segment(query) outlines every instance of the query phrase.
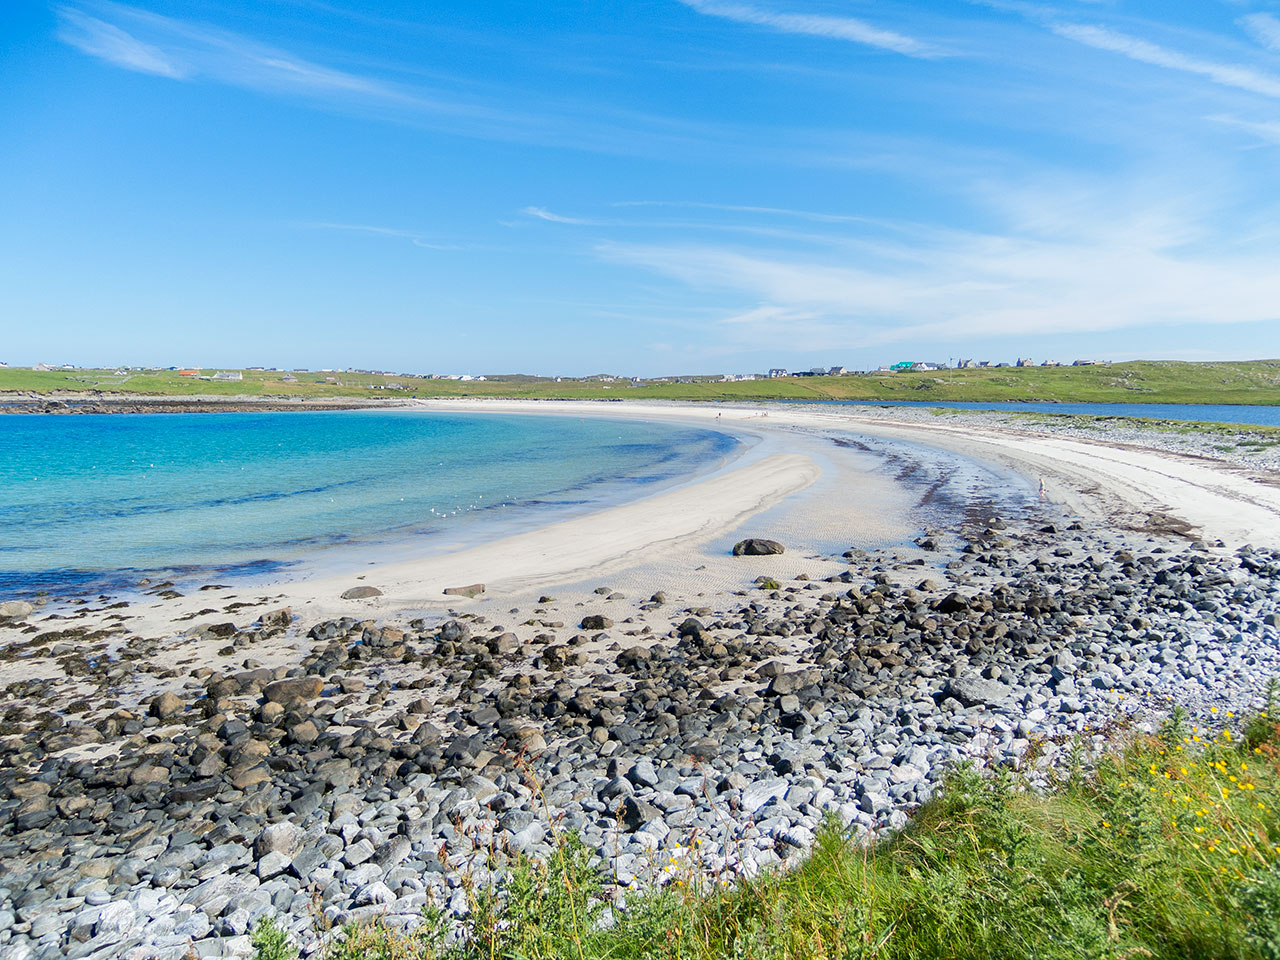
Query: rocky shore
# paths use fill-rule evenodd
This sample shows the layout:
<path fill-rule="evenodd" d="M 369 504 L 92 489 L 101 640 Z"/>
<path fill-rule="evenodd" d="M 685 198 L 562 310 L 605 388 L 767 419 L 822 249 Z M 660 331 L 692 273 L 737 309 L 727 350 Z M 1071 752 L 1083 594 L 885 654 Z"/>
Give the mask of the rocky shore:
<path fill-rule="evenodd" d="M 255 397 L 194 396 L 190 397 L 153 397 L 137 395 L 117 396 L 91 392 L 53 395 L 29 394 L 0 394 L 0 414 L 54 415 L 110 414 L 288 412 L 322 410 L 347 410 L 404 406 L 406 402 L 394 399 Z"/>
<path fill-rule="evenodd" d="M 1080 744 L 1090 745 L 1125 727 L 1154 725 L 1175 702 L 1213 725 L 1248 706 L 1280 671 L 1280 551 L 1223 547 L 1157 532 L 1093 528 L 995 516 L 988 509 L 953 531 L 926 531 L 910 561 L 890 551 L 849 551 L 826 579 L 796 578 L 792 553 L 765 556 L 769 573 L 733 592 L 622 596 L 606 584 L 582 601 L 542 600 L 495 615 L 453 611 L 425 618 L 304 622 L 280 608 L 247 619 L 199 617 L 182 637 L 146 639 L 10 608 L 0 660 L 21 666 L 23 678 L 7 685 L 0 725 L 0 951 L 6 958 L 166 958 L 249 955 L 248 931 L 259 916 L 274 915 L 310 953 L 324 924 L 381 917 L 408 928 L 430 903 L 456 916 L 467 909 L 463 883 L 491 881 L 491 850 L 546 855 L 556 836 L 574 830 L 595 851 L 617 896 L 688 870 L 723 878 L 787 864 L 804 854 L 825 816 L 866 837 L 901 827 L 956 764 L 1013 765 L 1043 779 Z M 162 647 L 215 642 L 227 669 L 157 657 Z"/>

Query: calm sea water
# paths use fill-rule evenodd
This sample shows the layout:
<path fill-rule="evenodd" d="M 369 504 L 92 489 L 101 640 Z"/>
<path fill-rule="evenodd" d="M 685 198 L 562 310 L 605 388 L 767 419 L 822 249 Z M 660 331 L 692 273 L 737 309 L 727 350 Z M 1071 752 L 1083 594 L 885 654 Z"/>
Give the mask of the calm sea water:
<path fill-rule="evenodd" d="M 815 402 L 834 405 L 941 408 L 961 410 L 988 410 L 1056 413 L 1061 414 L 1085 414 L 1097 416 L 1132 417 L 1272 426 L 1280 426 L 1280 406 L 1184 404 L 1100 403 L 1012 402 L 941 402 L 919 401 L 794 401 L 806 403 Z"/>
<path fill-rule="evenodd" d="M 718 464 L 741 444 L 725 433 L 668 424 L 537 416 L 451 415 L 412 411 L 354 411 L 346 412 L 33 417 L 0 416 L 0 597 L 107 589 L 133 583 L 141 576 L 186 576 L 259 571 L 314 555 L 317 549 L 415 540 L 429 550 L 433 541 L 481 536 L 619 501 Z"/>

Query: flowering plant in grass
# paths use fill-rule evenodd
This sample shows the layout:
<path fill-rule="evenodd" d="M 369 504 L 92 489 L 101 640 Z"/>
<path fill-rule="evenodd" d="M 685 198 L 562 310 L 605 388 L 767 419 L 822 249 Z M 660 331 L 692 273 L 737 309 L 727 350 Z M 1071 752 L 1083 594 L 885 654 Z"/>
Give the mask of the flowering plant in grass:
<path fill-rule="evenodd" d="M 1151 958 L 1225 960 L 1280 960 L 1280 735 L 1273 684 L 1265 708 L 1246 718 L 1211 711 L 1211 730 L 1176 708 L 1158 735 L 1137 735 L 1115 726 L 1102 753 L 1074 750 L 1071 768 L 1046 789 L 1035 789 L 1019 770 L 954 770 L 940 795 L 916 811 L 908 828 L 881 843 L 861 843 L 830 819 L 803 864 L 725 883 L 724 875 L 706 872 L 688 846 L 657 851 L 658 872 L 648 893 L 627 893 L 625 905 L 610 902 L 606 866 L 571 835 L 554 831 L 553 855 L 540 862 L 519 855 L 508 861 L 497 886 L 467 886 L 469 913 L 453 922 L 451 936 L 432 923 L 408 936 L 375 927 L 347 930 L 328 946 L 326 960 L 550 960 L 563 957 L 579 960 L 908 960 L 1055 960 Z"/>

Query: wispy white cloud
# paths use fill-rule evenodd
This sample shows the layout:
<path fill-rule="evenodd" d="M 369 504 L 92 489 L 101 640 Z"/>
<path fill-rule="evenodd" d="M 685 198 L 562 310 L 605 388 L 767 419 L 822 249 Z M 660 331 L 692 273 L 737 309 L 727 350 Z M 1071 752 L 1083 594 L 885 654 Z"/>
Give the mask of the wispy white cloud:
<path fill-rule="evenodd" d="M 358 70 L 340 69 L 255 38 L 204 23 L 167 16 L 109 0 L 79 0 L 79 5 L 58 7 L 59 38 L 82 52 L 115 66 L 184 81 L 218 83 L 270 96 L 301 100 L 312 106 L 406 125 L 436 129 L 456 135 L 509 142 L 529 143 L 624 155 L 698 156 L 719 159 L 730 149 L 735 156 L 810 166 L 844 159 L 848 151 L 832 147 L 825 137 L 798 130 L 784 150 L 759 140 L 758 131 L 748 127 L 645 113 L 600 100 L 567 98 L 560 94 L 541 96 L 532 90 L 490 83 L 473 76 L 447 76 L 426 85 L 421 68 L 390 63 Z"/>
<path fill-rule="evenodd" d="M 1280 19 L 1270 14 L 1264 13 L 1254 13 L 1242 17 L 1238 23 L 1260 44 L 1272 50 L 1280 51 Z"/>
<path fill-rule="evenodd" d="M 554 223 L 570 225 L 599 225 L 600 221 L 560 215 L 553 212 L 543 207 L 535 206 L 527 206 L 520 211 L 521 215 Z"/>
<path fill-rule="evenodd" d="M 742 326 L 754 332 L 764 326 L 769 326 L 775 329 L 783 328 L 792 329 L 799 324 L 822 323 L 822 315 L 809 310 L 803 310 L 771 304 L 764 304 L 741 312 L 721 317 L 720 323 L 732 326 Z"/>
<path fill-rule="evenodd" d="M 438 90 L 418 82 L 412 71 L 383 70 L 381 75 L 336 68 L 242 34 L 203 23 L 171 17 L 107 0 L 84 0 L 97 17 L 71 6 L 59 8 L 59 38 L 73 47 L 113 65 L 181 80 L 214 82 L 273 96 L 299 98 L 313 105 L 411 125 L 432 127 L 460 135 L 500 140 L 548 143 L 591 150 L 633 152 L 642 131 L 652 143 L 674 143 L 680 134 L 660 130 L 661 118 L 627 117 L 613 121 L 579 103 L 521 104 L 521 94 L 476 86 L 462 79 Z M 691 139 L 698 130 L 682 134 Z"/>
<path fill-rule="evenodd" d="M 681 208 L 738 213 L 759 214 L 800 219 L 820 223 L 867 223 L 876 222 L 872 218 L 775 207 L 729 204 L 698 201 L 678 200 L 638 200 L 636 201 L 617 201 L 611 205 L 618 207 L 656 207 Z"/>
<path fill-rule="evenodd" d="M 1207 118 L 1209 120 L 1246 131 L 1269 143 L 1280 144 L 1280 122 L 1270 121 L 1253 121 L 1245 120 L 1229 115 L 1218 115 Z"/>
<path fill-rule="evenodd" d="M 1097 49 L 1117 53 L 1137 61 L 1204 77 L 1215 83 L 1272 98 L 1280 99 L 1280 77 L 1250 67 L 1206 60 L 1163 47 L 1156 44 L 1099 26 L 1063 23 L 1055 23 L 1050 28 L 1058 35 Z"/>
<path fill-rule="evenodd" d="M 386 81 L 317 64 L 289 52 L 224 29 L 161 15 L 123 4 L 102 3 L 99 12 L 116 22 L 100 20 L 72 7 L 59 7 L 60 38 L 83 52 L 117 66 L 184 80 L 207 79 L 251 89 L 323 97 L 341 97 L 428 109 L 448 106 L 431 100 L 420 91 L 403 88 Z"/>
<path fill-rule="evenodd" d="M 469 245 L 442 242 L 431 238 L 424 233 L 409 230 L 366 224 L 353 224 L 321 221 L 301 223 L 297 226 L 307 229 L 323 230 L 353 233 L 407 240 L 416 246 L 436 250 L 457 250 L 470 249 Z"/>
<path fill-rule="evenodd" d="M 783 33 L 804 35 L 841 40 L 890 51 L 912 57 L 929 58 L 941 56 L 943 52 L 934 45 L 906 35 L 877 27 L 865 21 L 850 17 L 776 12 L 741 3 L 718 0 L 679 0 L 685 5 L 700 13 L 741 23 L 765 27 Z"/>
<path fill-rule="evenodd" d="M 609 231 L 625 230 L 666 231 L 678 234 L 733 233 L 813 244 L 829 245 L 837 240 L 832 234 L 818 230 L 805 231 L 748 221 L 690 217 L 677 219 L 667 218 L 600 218 L 562 215 L 540 206 L 528 206 L 519 211 L 522 217 L 563 225 L 596 228 Z M 826 224 L 857 223 L 873 225 L 880 223 L 870 219 L 794 211 L 784 209 L 710 203 L 666 201 L 618 201 L 610 206 L 633 208 L 656 207 L 676 207 L 719 212 L 764 214 L 797 217 Z M 515 227 L 526 225 L 528 220 L 500 221 L 504 226 Z"/>
<path fill-rule="evenodd" d="M 1246 250 L 1215 244 L 1193 220 L 1183 223 L 1168 209 L 1102 215 L 1096 208 L 1079 213 L 1078 222 L 1041 234 L 1023 231 L 985 234 L 939 228 L 906 242 L 865 239 L 836 256 L 815 257 L 784 251 L 693 243 L 665 244 L 614 242 L 598 245 L 597 255 L 610 262 L 629 264 L 676 280 L 701 293 L 728 302 L 720 318 L 724 335 L 747 343 L 764 336 L 814 336 L 826 346 L 854 347 L 901 341 L 915 342 L 1108 331 L 1173 324 L 1280 321 L 1280 272 L 1275 271 L 1276 252 L 1268 242 Z"/>
<path fill-rule="evenodd" d="M 57 10 L 59 21 L 58 38 L 87 54 L 128 70 L 176 79 L 186 77 L 186 70 L 169 55 L 158 47 L 141 41 L 116 25 L 92 17 L 72 8 L 62 7 Z"/>

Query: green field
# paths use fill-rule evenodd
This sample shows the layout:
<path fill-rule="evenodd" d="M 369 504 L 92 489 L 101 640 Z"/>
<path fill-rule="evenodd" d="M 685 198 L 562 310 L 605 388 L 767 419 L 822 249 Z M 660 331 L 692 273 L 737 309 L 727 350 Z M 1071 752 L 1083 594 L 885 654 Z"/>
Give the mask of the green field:
<path fill-rule="evenodd" d="M 505 397 L 730 401 L 773 400 L 819 400 L 1016 401 L 1280 404 L 1280 360 L 1207 363 L 1136 361 L 1105 366 L 989 368 L 917 372 L 852 374 L 838 377 L 795 377 L 724 383 L 703 376 L 632 384 L 624 378 L 611 383 L 590 379 L 556 381 L 524 376 L 494 377 L 482 382 L 425 379 L 367 374 L 294 372 L 290 381 L 279 371 L 243 371 L 244 381 L 218 381 L 180 376 L 176 371 L 54 370 L 0 369 L 0 391 L 51 395 L 89 392 L 159 396 L 340 397 Z M 375 389 L 390 382 L 402 385 L 402 390 Z"/>

